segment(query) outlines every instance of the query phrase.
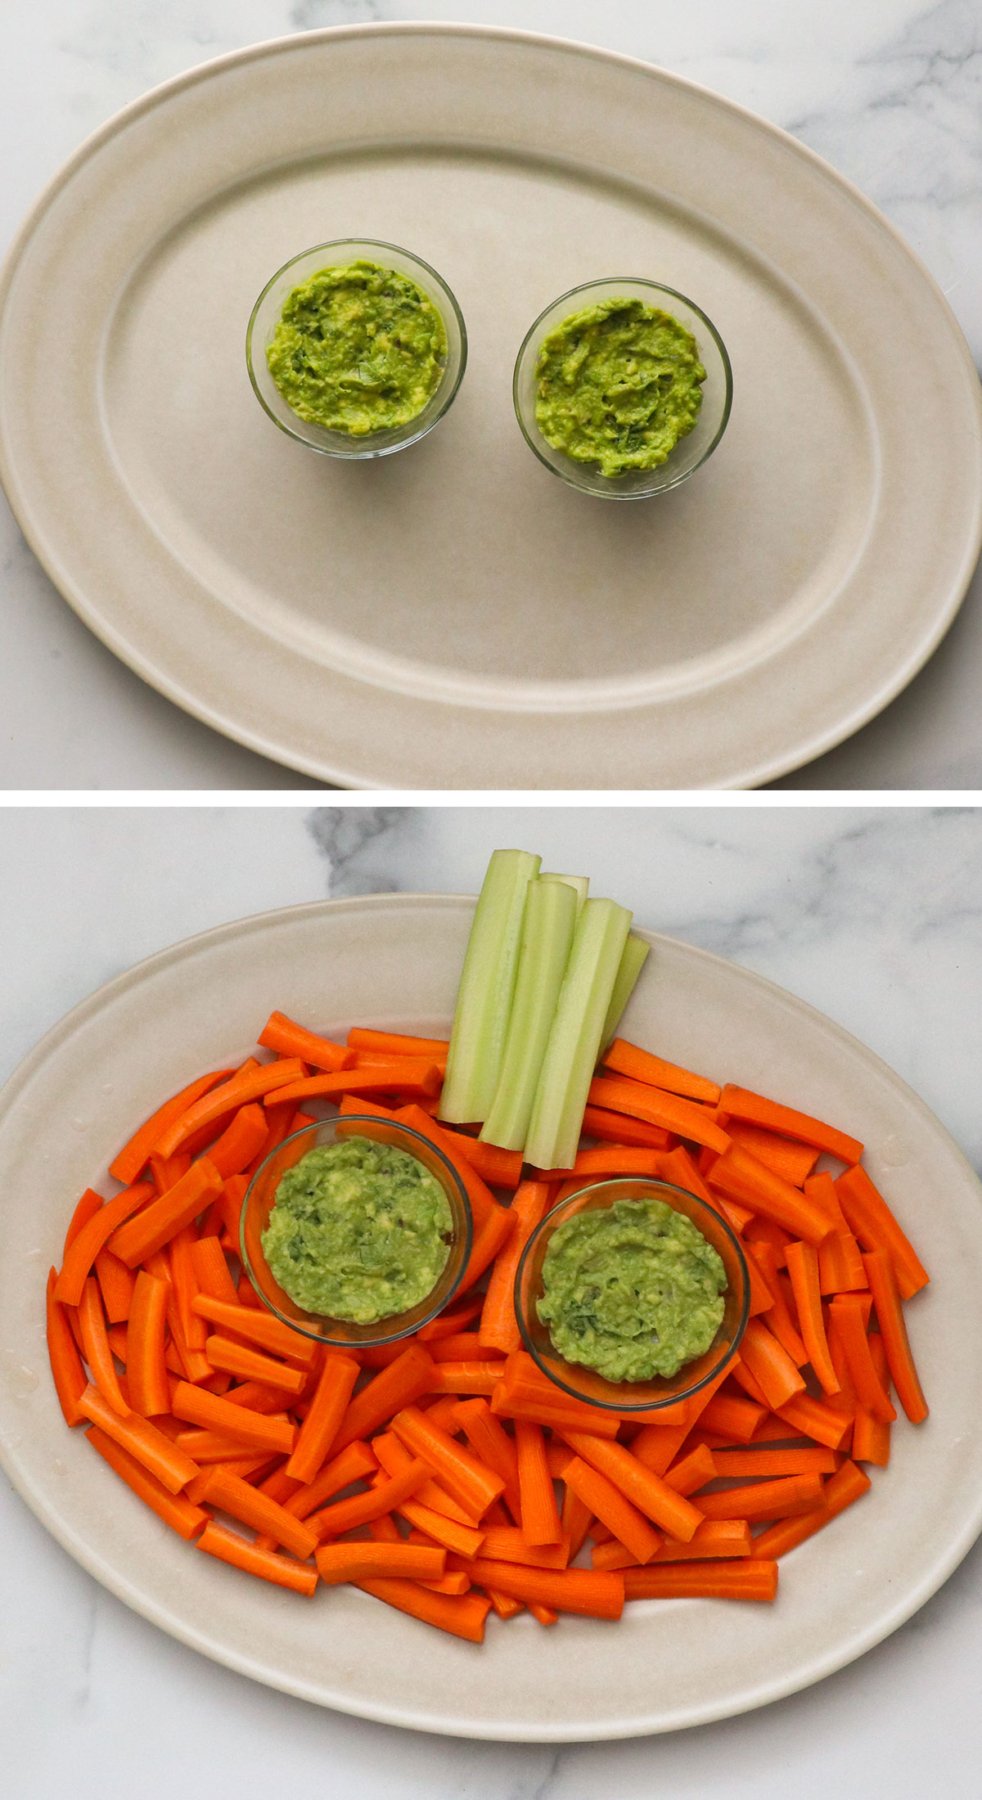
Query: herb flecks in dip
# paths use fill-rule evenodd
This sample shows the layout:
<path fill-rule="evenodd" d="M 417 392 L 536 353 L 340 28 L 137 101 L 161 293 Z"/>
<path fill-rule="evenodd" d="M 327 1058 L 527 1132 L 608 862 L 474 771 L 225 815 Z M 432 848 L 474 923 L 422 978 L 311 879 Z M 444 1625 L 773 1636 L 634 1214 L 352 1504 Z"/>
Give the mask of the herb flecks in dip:
<path fill-rule="evenodd" d="M 636 298 L 610 298 L 570 315 L 544 338 L 537 357 L 535 415 L 539 430 L 550 445 L 579 463 L 596 463 L 603 477 L 617 478 L 631 472 L 650 470 L 665 462 L 679 440 L 693 429 L 698 417 L 706 375 L 694 336 L 675 317 Z"/>
<path fill-rule="evenodd" d="M 447 357 L 447 337 L 441 314 L 420 287 L 403 273 L 364 260 L 320 270 L 290 292 L 266 353 L 270 374 L 286 402 L 301 419 L 356 438 L 404 427 L 422 412 L 443 379 Z"/>
<path fill-rule="evenodd" d="M 538 1316 L 546 1324 L 554 1349 L 568 1362 L 585 1366 L 611 1382 L 638 1382 L 671 1375 L 710 1348 L 723 1316 L 727 1278 L 721 1257 L 688 1219 L 661 1200 L 618 1200 L 606 1208 L 580 1212 L 556 1228 L 543 1261 Z"/>
<path fill-rule="evenodd" d="M 352 1135 L 312 1150 L 282 1176 L 261 1242 L 268 1266 L 277 1282 L 307 1312 L 365 1325 L 412 1309 L 432 1292 L 448 1261 L 453 1220 L 449 1203 L 440 1182 L 413 1156 L 395 1146 Z"/>

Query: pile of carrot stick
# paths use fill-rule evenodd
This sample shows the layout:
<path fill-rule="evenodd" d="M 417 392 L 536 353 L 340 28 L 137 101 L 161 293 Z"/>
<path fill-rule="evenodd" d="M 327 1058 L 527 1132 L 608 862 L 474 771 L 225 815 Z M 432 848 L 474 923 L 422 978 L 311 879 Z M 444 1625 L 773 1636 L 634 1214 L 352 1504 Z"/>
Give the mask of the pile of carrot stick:
<path fill-rule="evenodd" d="M 447 1042 L 355 1027 L 340 1045 L 275 1012 L 259 1035 L 260 1056 L 198 1076 L 143 1122 L 110 1163 L 115 1193 L 83 1192 L 68 1225 L 61 1267 L 47 1277 L 47 1341 L 63 1416 L 156 1516 L 205 1554 L 302 1595 L 343 1582 L 463 1640 L 482 1642 L 489 1613 L 553 1624 L 561 1612 L 617 1620 L 627 1601 L 665 1597 L 774 1601 L 780 1560 L 870 1490 L 869 1467 L 886 1467 L 897 1405 L 915 1425 L 928 1414 L 908 1339 L 903 1307 L 929 1280 L 911 1242 L 863 1166 L 861 1141 L 782 1102 L 695 1074 L 618 1038 L 608 1049 L 589 1094 L 580 1149 L 571 1169 L 543 1171 L 436 1119 Z M 512 1291 L 525 1242 L 549 1208 L 588 1179 L 617 1175 L 654 1176 L 690 1191 L 724 1215 L 740 1236 L 751 1276 L 750 1319 L 737 1355 L 689 1401 L 625 1416 L 574 1400 L 548 1380 L 522 1348 Z M 262 1160 L 321 1106 L 400 1119 L 435 1142 L 455 1167 L 468 1193 L 474 1226 L 470 1258 L 449 1307 L 410 1338 L 358 1352 L 327 1348 L 292 1330 L 262 1307 L 239 1263 L 239 1218 L 247 1185 Z"/>

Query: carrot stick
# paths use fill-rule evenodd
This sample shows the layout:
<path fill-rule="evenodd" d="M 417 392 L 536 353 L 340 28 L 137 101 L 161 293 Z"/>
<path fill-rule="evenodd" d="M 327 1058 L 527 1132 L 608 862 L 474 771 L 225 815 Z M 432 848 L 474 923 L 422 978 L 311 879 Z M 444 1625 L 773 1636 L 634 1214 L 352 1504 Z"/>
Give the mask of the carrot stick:
<path fill-rule="evenodd" d="M 288 1059 L 263 1065 L 248 1064 L 217 1088 L 198 1099 L 164 1130 L 152 1148 L 161 1156 L 170 1157 L 198 1133 L 247 1104 L 265 1097 L 275 1091 L 279 1091 L 281 1102 L 290 1097 L 287 1091 L 303 1077 L 306 1065 L 299 1059 Z"/>
<path fill-rule="evenodd" d="M 202 1158 L 169 1190 L 115 1230 L 109 1240 L 109 1249 L 131 1268 L 144 1261 L 152 1252 L 161 1248 L 179 1231 L 193 1220 L 221 1190 L 223 1180 L 206 1158 Z"/>
<path fill-rule="evenodd" d="M 169 1492 L 177 1493 L 199 1473 L 197 1464 L 152 1423 L 131 1412 L 126 1418 L 121 1418 L 106 1402 L 97 1388 L 90 1383 L 83 1392 L 78 1403 L 81 1414 L 101 1429 L 154 1475 Z"/>
<path fill-rule="evenodd" d="M 754 1548 L 754 1541 L 747 1522 L 740 1520 L 710 1521 L 706 1520 L 688 1543 L 666 1538 L 651 1559 L 651 1563 L 707 1560 L 752 1556 Z M 637 1565 L 615 1538 L 595 1546 L 591 1553 L 592 1566 L 599 1569 L 621 1569 Z"/>
<path fill-rule="evenodd" d="M 449 1049 L 449 1041 L 444 1039 L 410 1035 L 396 1032 L 364 1027 L 352 1027 L 347 1034 L 347 1046 L 353 1050 L 377 1051 L 392 1056 L 407 1056 L 417 1058 L 446 1057 Z"/>
<path fill-rule="evenodd" d="M 898 1287 L 904 1299 L 909 1299 L 929 1282 L 929 1276 L 908 1239 L 885 1201 L 864 1170 L 857 1167 L 848 1170 L 836 1180 L 835 1187 L 847 1224 L 866 1252 L 886 1251 L 894 1266 Z"/>
<path fill-rule="evenodd" d="M 486 1616 L 491 1604 L 485 1597 L 471 1593 L 458 1597 L 440 1595 L 414 1582 L 391 1578 L 360 1578 L 353 1583 L 356 1587 L 402 1612 L 473 1643 L 483 1643 Z"/>
<path fill-rule="evenodd" d="M 627 1146 L 655 1149 L 663 1152 L 669 1150 L 673 1136 L 662 1128 L 589 1103 L 584 1110 L 582 1130 L 584 1136 Z"/>
<path fill-rule="evenodd" d="M 96 1386 L 107 1403 L 119 1417 L 125 1418 L 130 1412 L 130 1407 L 121 1390 L 108 1340 L 106 1321 L 97 1280 L 93 1275 L 86 1279 L 78 1314 L 84 1356 Z"/>
<path fill-rule="evenodd" d="M 117 1154 L 109 1166 L 109 1172 L 116 1179 L 127 1185 L 133 1183 L 144 1168 L 163 1131 L 203 1095 L 233 1074 L 231 1069 L 225 1068 L 201 1076 L 174 1095 L 143 1123 Z"/>
<path fill-rule="evenodd" d="M 619 1430 L 619 1421 L 615 1413 L 599 1413 L 599 1409 L 587 1409 L 571 1399 L 567 1403 L 561 1391 L 557 1389 L 555 1400 L 532 1389 L 525 1390 L 511 1388 L 503 1378 L 495 1387 L 490 1402 L 492 1412 L 499 1417 L 528 1420 L 551 1428 L 561 1433 L 565 1427 L 613 1439 Z"/>
<path fill-rule="evenodd" d="M 240 1378 L 278 1388 L 284 1393 L 294 1398 L 304 1393 L 309 1371 L 288 1365 L 250 1347 L 216 1333 L 206 1339 L 205 1356 L 212 1370 L 222 1370 Z"/>
<path fill-rule="evenodd" d="M 223 1132 L 211 1146 L 208 1152 L 209 1160 L 224 1180 L 243 1171 L 265 1147 L 268 1135 L 267 1113 L 254 1101 L 243 1106 L 234 1114 Z"/>
<path fill-rule="evenodd" d="M 390 1543 L 334 1543 L 318 1547 L 315 1558 L 322 1581 L 330 1585 L 369 1578 L 398 1577 L 426 1582 L 437 1581 L 444 1577 L 447 1551 L 438 1545 L 432 1547 L 400 1540 Z"/>
<path fill-rule="evenodd" d="M 626 1599 L 679 1598 L 709 1598 L 764 1602 L 773 1602 L 777 1595 L 778 1570 L 776 1561 L 755 1556 L 739 1560 L 695 1562 L 681 1565 L 658 1564 L 636 1569 L 624 1569 L 623 1576 Z"/>
<path fill-rule="evenodd" d="M 825 1484 L 820 1505 L 803 1515 L 782 1520 L 772 1525 L 755 1539 L 754 1548 L 756 1556 L 779 1557 L 822 1529 L 871 1487 L 869 1479 L 852 1461 L 847 1461 Z"/>
<path fill-rule="evenodd" d="M 767 1166 L 795 1186 L 800 1187 L 811 1174 L 820 1153 L 816 1148 L 782 1137 L 762 1128 L 732 1118 L 726 1127 L 732 1141 L 747 1149 Z"/>
<path fill-rule="evenodd" d="M 498 1349 L 506 1354 L 518 1348 L 522 1340 L 515 1312 L 514 1285 L 517 1268 L 526 1244 L 547 1209 L 555 1190 L 551 1184 L 543 1181 L 526 1181 L 518 1188 L 510 1209 L 518 1223 L 495 1260 L 489 1280 L 481 1316 L 479 1339 L 485 1346 Z"/>
<path fill-rule="evenodd" d="M 766 1326 L 778 1340 L 796 1367 L 801 1368 L 808 1360 L 808 1352 L 790 1311 L 778 1267 L 778 1253 L 772 1244 L 765 1241 L 751 1241 L 746 1245 L 748 1269 L 757 1271 L 767 1288 L 770 1304 L 760 1309 L 767 1313 Z"/>
<path fill-rule="evenodd" d="M 807 1356 L 816 1377 L 824 1392 L 829 1395 L 839 1392 L 839 1382 L 830 1357 L 823 1319 L 818 1256 L 813 1246 L 797 1240 L 788 1244 L 786 1252 L 787 1266 Z"/>
<path fill-rule="evenodd" d="M 804 1392 L 794 1396 L 777 1410 L 779 1417 L 793 1427 L 796 1432 L 832 1449 L 839 1449 L 853 1423 L 853 1410 L 814 1398 Z"/>
<path fill-rule="evenodd" d="M 712 1184 L 728 1197 L 773 1220 L 791 1233 L 817 1246 L 831 1229 L 820 1208 L 741 1145 L 732 1143 L 714 1164 L 711 1176 Z"/>
<path fill-rule="evenodd" d="M 317 1533 L 272 1499 L 241 1478 L 219 1467 L 207 1471 L 201 1496 L 206 1502 L 274 1540 L 303 1561 L 313 1555 L 317 1544 Z"/>
<path fill-rule="evenodd" d="M 46 1338 L 52 1375 L 60 1407 L 67 1424 L 74 1427 L 84 1416 L 79 1407 L 79 1402 L 87 1384 L 86 1375 L 65 1310 L 55 1297 L 57 1274 L 53 1266 L 49 1272 L 46 1287 Z"/>
<path fill-rule="evenodd" d="M 460 1401 L 455 1410 L 455 1417 L 477 1459 L 497 1474 L 504 1482 L 502 1497 L 517 1524 L 521 1518 L 521 1503 L 516 1445 L 482 1396 Z"/>
<path fill-rule="evenodd" d="M 761 1481 L 701 1495 L 699 1505 L 708 1519 L 727 1519 L 764 1520 L 778 1518 L 811 1509 L 821 1501 L 822 1481 L 818 1474 L 805 1474 Z"/>
<path fill-rule="evenodd" d="M 307 1596 L 313 1595 L 318 1579 L 316 1570 L 291 1558 L 253 1544 L 221 1526 L 212 1523 L 207 1525 L 197 1540 L 198 1549 L 243 1571 Z"/>
<path fill-rule="evenodd" d="M 921 1423 L 928 1415 L 928 1408 L 910 1347 L 892 1257 L 885 1250 L 866 1253 L 863 1259 L 869 1282 L 890 1374 L 900 1402 L 912 1423 Z"/>
<path fill-rule="evenodd" d="M 504 1489 L 505 1481 L 461 1446 L 414 1405 L 410 1404 L 396 1413 L 391 1422 L 391 1428 L 410 1450 L 429 1465 L 429 1469 L 456 1499 L 479 1519 Z"/>
<path fill-rule="evenodd" d="M 63 1304 L 76 1305 L 80 1302 L 85 1281 L 93 1266 L 96 1258 L 114 1231 L 144 1205 L 153 1196 L 153 1185 L 148 1182 L 140 1182 L 126 1189 L 93 1211 L 74 1237 L 66 1252 L 62 1270 L 57 1279 L 56 1298 Z"/>
<path fill-rule="evenodd" d="M 105 1247 L 96 1255 L 94 1267 L 108 1324 L 118 1324 L 128 1320 L 135 1284 L 134 1275 Z"/>
<path fill-rule="evenodd" d="M 287 1474 L 305 1483 L 313 1480 L 331 1449 L 359 1373 L 359 1366 L 353 1358 L 331 1352 L 325 1357 L 310 1407 L 301 1427 L 296 1446 L 287 1465 Z"/>
<path fill-rule="evenodd" d="M 760 1319 L 748 1320 L 740 1347 L 741 1360 L 759 1385 L 770 1407 L 774 1410 L 805 1390 L 804 1379 L 784 1349 Z"/>
<path fill-rule="evenodd" d="M 388 1421 L 393 1413 L 430 1391 L 436 1365 L 421 1345 L 411 1344 L 396 1361 L 378 1373 L 365 1388 L 353 1397 L 342 1420 L 333 1447 L 336 1454 L 354 1440 L 368 1437 Z"/>
<path fill-rule="evenodd" d="M 677 1494 L 623 1446 L 582 1432 L 563 1430 L 560 1434 L 575 1452 L 592 1467 L 608 1477 L 641 1512 L 669 1535 L 688 1542 L 705 1515 L 686 1498 Z"/>
<path fill-rule="evenodd" d="M 401 1474 L 382 1480 L 376 1488 L 335 1502 L 317 1512 L 315 1523 L 319 1538 L 334 1537 L 392 1511 L 399 1510 L 403 1502 L 411 1497 L 429 1477 L 431 1471 L 425 1462 L 416 1459 Z"/>
<path fill-rule="evenodd" d="M 830 1308 L 830 1317 L 834 1319 L 838 1327 L 851 1381 L 858 1403 L 881 1421 L 888 1423 L 896 1418 L 896 1411 L 879 1379 L 870 1351 L 864 1320 L 862 1296 L 849 1294 L 835 1297 Z"/>
<path fill-rule="evenodd" d="M 87 1440 L 128 1486 L 172 1529 L 186 1541 L 193 1539 L 208 1521 L 208 1513 L 180 1493 L 171 1493 L 122 1447 L 94 1424 L 85 1433 Z"/>
<path fill-rule="evenodd" d="M 616 1620 L 622 1615 L 624 1599 L 624 1582 L 620 1574 L 575 1568 L 559 1571 L 539 1569 L 477 1557 L 471 1562 L 469 1570 L 472 1580 L 482 1585 L 487 1584 L 528 1604 L 543 1604 L 556 1610 L 592 1617 Z"/>
<path fill-rule="evenodd" d="M 74 1209 L 66 1231 L 63 1249 L 63 1262 L 77 1237 L 92 1217 L 102 1209 L 104 1203 L 101 1195 L 91 1188 L 85 1188 Z"/>
<path fill-rule="evenodd" d="M 573 1456 L 566 1466 L 564 1477 L 567 1485 L 595 1515 L 605 1523 L 619 1542 L 629 1551 L 639 1564 L 647 1563 L 664 1541 L 647 1519 L 608 1478 L 578 1456 Z"/>
<path fill-rule="evenodd" d="M 475 1233 L 479 1233 L 488 1218 L 500 1209 L 477 1162 L 469 1153 L 469 1145 L 477 1140 L 466 1139 L 463 1133 L 456 1132 L 430 1116 L 417 1104 L 410 1104 L 400 1108 L 395 1116 L 400 1122 L 409 1126 L 431 1142 L 447 1157 L 465 1187 L 470 1203 Z M 494 1148 L 494 1156 L 503 1156 L 512 1154 Z"/>
<path fill-rule="evenodd" d="M 713 1452 L 717 1475 L 721 1477 L 777 1477 L 807 1474 L 833 1474 L 838 1466 L 835 1452 L 821 1446 L 781 1448 L 720 1448 Z"/>
<path fill-rule="evenodd" d="M 376 1472 L 378 1467 L 376 1459 L 366 1444 L 357 1441 L 333 1457 L 318 1474 L 313 1482 L 305 1484 L 280 1500 L 286 1509 L 299 1519 L 306 1519 L 347 1486 Z"/>
<path fill-rule="evenodd" d="M 665 1483 L 677 1493 L 687 1496 L 696 1492 L 714 1478 L 717 1473 L 714 1454 L 705 1444 L 698 1444 L 691 1447 L 685 1455 L 671 1465 L 664 1475 Z"/>
<path fill-rule="evenodd" d="M 725 1084 L 720 1097 L 719 1110 L 721 1117 L 739 1119 L 800 1141 L 835 1156 L 847 1164 L 857 1164 L 863 1152 L 863 1142 L 813 1117 L 738 1086 Z"/>
<path fill-rule="evenodd" d="M 471 1557 L 478 1553 L 483 1539 L 483 1532 L 446 1516 L 414 1497 L 402 1501 L 396 1510 L 405 1520 L 425 1533 L 431 1539 L 455 1554 Z"/>
<path fill-rule="evenodd" d="M 766 1408 L 742 1396 L 715 1395 L 703 1412 L 700 1423 L 704 1430 L 722 1432 L 742 1443 L 749 1443 L 766 1415 Z"/>
<path fill-rule="evenodd" d="M 216 1238 L 211 1236 L 197 1239 L 191 1246 L 190 1255 L 198 1292 L 231 1305 L 237 1305 L 237 1293 L 229 1271 L 227 1261 Z"/>
<path fill-rule="evenodd" d="M 455 1398 L 470 1395 L 491 1395 L 500 1379 L 503 1364 L 499 1357 L 472 1360 L 441 1362 L 437 1364 L 433 1392 Z"/>
<path fill-rule="evenodd" d="M 716 1122 L 709 1110 L 693 1102 L 632 1081 L 594 1077 L 588 1093 L 589 1103 L 644 1120 L 690 1141 L 703 1144 L 722 1153 L 731 1141 L 726 1133 Z"/>
<path fill-rule="evenodd" d="M 215 1299 L 209 1294 L 202 1292 L 194 1296 L 193 1311 L 221 1329 L 222 1333 L 244 1338 L 272 1355 L 309 1367 L 317 1357 L 319 1347 L 316 1341 L 293 1329 L 263 1310 Z"/>
<path fill-rule="evenodd" d="M 321 1070 L 336 1071 L 350 1067 L 354 1060 L 353 1053 L 340 1045 L 308 1030 L 280 1012 L 273 1011 L 256 1041 L 261 1045 L 272 1050 L 282 1057 L 299 1060 Z"/>
<path fill-rule="evenodd" d="M 519 1482 L 521 1527 L 525 1540 L 531 1545 L 556 1545 L 562 1541 L 562 1529 L 552 1479 L 548 1465 L 542 1427 L 528 1421 L 518 1420 L 515 1427 L 515 1441 Z"/>
<path fill-rule="evenodd" d="M 287 1454 L 293 1453 L 298 1429 L 288 1421 L 257 1414 L 246 1407 L 236 1407 L 222 1397 L 213 1395 L 184 1381 L 178 1381 L 172 1400 L 172 1411 L 175 1417 L 186 1420 L 193 1424 L 218 1431 L 240 1443 Z"/>
<path fill-rule="evenodd" d="M 607 1143 L 579 1150 L 569 1171 L 558 1172 L 580 1181 L 610 1176 L 631 1175 L 654 1179 L 659 1178 L 663 1159 L 663 1152 L 654 1148 Z"/>
<path fill-rule="evenodd" d="M 474 1512 L 462 1506 L 435 1480 L 431 1478 L 422 1483 L 415 1492 L 415 1497 L 420 1503 L 469 1528 L 474 1528 L 479 1522 Z M 392 1431 L 373 1436 L 371 1447 L 383 1471 L 391 1477 L 406 1470 L 414 1461 L 412 1454 Z"/>
<path fill-rule="evenodd" d="M 396 1093 L 409 1096 L 435 1096 L 439 1092 L 442 1078 L 439 1070 L 434 1064 L 414 1059 L 404 1058 L 365 1069 L 352 1069 L 309 1077 L 297 1077 L 277 1092 L 274 1104 L 313 1098 L 336 1099 L 345 1094 Z"/>
<path fill-rule="evenodd" d="M 141 1268 L 137 1274 L 127 1336 L 127 1372 L 129 1397 L 134 1410 L 144 1417 L 170 1413 L 170 1390 L 165 1362 L 165 1334 L 169 1284 Z"/>
<path fill-rule="evenodd" d="M 480 1552 L 482 1557 L 535 1567 L 559 1569 L 566 1567 L 569 1560 L 567 1543 L 562 1539 L 552 1544 L 531 1544 L 519 1526 L 490 1526 L 484 1532 Z"/>
<path fill-rule="evenodd" d="M 714 1105 L 720 1100 L 720 1087 L 710 1080 L 652 1054 L 620 1038 L 615 1038 L 603 1054 L 602 1061 L 609 1068 L 621 1075 L 679 1096 Z"/>
<path fill-rule="evenodd" d="M 521 1152 L 506 1150 L 473 1137 L 464 1131 L 448 1130 L 447 1135 L 456 1141 L 460 1154 L 470 1163 L 475 1173 L 490 1185 L 517 1190 L 521 1180 L 523 1163 Z"/>

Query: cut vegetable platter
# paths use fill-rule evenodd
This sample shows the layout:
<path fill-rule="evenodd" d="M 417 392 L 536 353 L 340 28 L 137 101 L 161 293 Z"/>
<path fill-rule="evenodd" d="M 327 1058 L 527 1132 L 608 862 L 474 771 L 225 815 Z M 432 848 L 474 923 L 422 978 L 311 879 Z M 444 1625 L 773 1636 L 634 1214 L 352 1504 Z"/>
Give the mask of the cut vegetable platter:
<path fill-rule="evenodd" d="M 175 1638 L 249 1676 L 319 1703 L 403 1726 L 464 1736 L 547 1741 L 612 1738 L 685 1727 L 759 1706 L 814 1682 L 878 1643 L 927 1600 L 965 1554 L 982 1526 L 982 1438 L 966 1423 L 982 1380 L 982 1324 L 975 1301 L 982 1275 L 982 1218 L 979 1182 L 941 1126 L 896 1075 L 829 1020 L 760 978 L 678 942 L 657 937 L 623 1023 L 625 1033 L 669 1059 L 780 1096 L 864 1139 L 868 1169 L 925 1255 L 933 1280 L 909 1307 L 911 1333 L 932 1413 L 917 1430 L 898 1425 L 889 1468 L 874 1470 L 874 1492 L 784 1559 L 780 1591 L 773 1607 L 691 1600 L 633 1601 L 619 1623 L 564 1617 L 547 1633 L 529 1616 L 490 1623 L 481 1647 L 444 1637 L 355 1590 L 336 1587 L 305 1601 L 195 1553 L 149 1513 L 62 1419 L 46 1366 L 42 1301 L 46 1270 L 59 1259 L 67 1216 L 83 1187 L 105 1182 L 107 1162 L 138 1121 L 201 1068 L 225 1065 L 248 1054 L 260 1024 L 277 1007 L 335 1037 L 354 1023 L 446 1035 L 473 909 L 465 898 L 384 896 L 301 907 L 233 923 L 156 956 L 97 992 L 43 1039 L 0 1095 L 0 1150 L 5 1248 L 0 1277 L 6 1353 L 0 1373 L 0 1460 L 12 1481 L 52 1534 L 104 1585 Z"/>
<path fill-rule="evenodd" d="M 301 34 L 203 65 L 134 103 L 87 142 L 41 199 L 12 251 L 0 288 L 0 474 L 27 538 L 69 603 L 116 654 L 178 705 L 244 744 L 316 777 L 360 787 L 628 788 L 753 785 L 794 768 L 849 735 L 898 693 L 940 641 L 968 586 L 982 530 L 982 427 L 977 373 L 945 299 L 891 227 L 856 191 L 796 141 L 724 100 L 649 65 L 562 41 L 459 25 L 386 25 Z M 274 270 L 306 247 L 353 234 L 403 245 L 439 270 L 462 305 L 470 340 L 467 373 L 451 412 L 426 441 L 399 456 L 343 467 L 290 441 L 263 415 L 248 382 L 243 343 L 251 306 Z M 724 439 L 708 464 L 673 494 L 616 507 L 568 489 L 530 455 L 513 416 L 511 371 L 525 331 L 544 306 L 578 283 L 641 275 L 692 296 L 718 327 L 734 365 L 734 407 Z M 74 294 L 68 311 L 47 303 L 56 284 Z"/>

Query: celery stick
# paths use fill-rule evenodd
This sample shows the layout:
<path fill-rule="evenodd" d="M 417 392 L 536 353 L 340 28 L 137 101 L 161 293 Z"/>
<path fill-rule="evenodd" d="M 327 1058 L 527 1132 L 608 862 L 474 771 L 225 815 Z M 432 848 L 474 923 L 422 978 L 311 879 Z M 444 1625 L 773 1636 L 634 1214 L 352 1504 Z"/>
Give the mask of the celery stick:
<path fill-rule="evenodd" d="M 608 899 L 588 899 L 578 922 L 541 1071 L 525 1148 L 526 1159 L 540 1168 L 570 1167 L 575 1157 L 587 1094 L 601 1046 L 601 1039 L 632 918 L 631 912 Z"/>
<path fill-rule="evenodd" d="M 576 890 L 570 882 L 552 878 L 531 881 L 528 888 L 522 945 L 513 1004 L 497 1091 L 479 1136 L 487 1142 L 511 1150 L 523 1150 L 542 1063 L 573 938 L 578 907 Z"/>
<path fill-rule="evenodd" d="M 602 1048 L 606 1049 L 615 1035 L 624 1011 L 650 950 L 650 945 L 633 933 L 628 938 L 625 945 L 601 1039 Z"/>
<path fill-rule="evenodd" d="M 589 886 L 589 878 L 584 876 L 576 876 L 544 871 L 538 876 L 539 881 L 562 882 L 573 888 L 577 896 L 577 909 L 576 916 L 578 920 L 588 894 Z"/>
<path fill-rule="evenodd" d="M 473 919 L 459 984 L 439 1116 L 452 1123 L 484 1122 L 497 1088 L 516 980 L 528 883 L 538 874 L 541 857 L 521 850 L 495 850 L 490 859 Z"/>

